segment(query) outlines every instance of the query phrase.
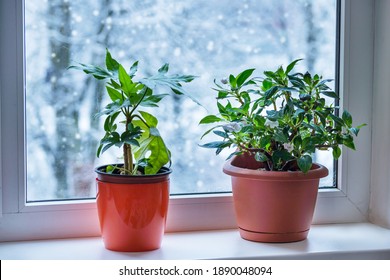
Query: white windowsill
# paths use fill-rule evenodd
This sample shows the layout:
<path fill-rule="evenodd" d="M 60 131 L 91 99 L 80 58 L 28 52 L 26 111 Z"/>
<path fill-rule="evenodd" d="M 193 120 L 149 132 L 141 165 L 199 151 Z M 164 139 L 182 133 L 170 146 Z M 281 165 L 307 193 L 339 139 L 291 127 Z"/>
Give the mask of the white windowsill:
<path fill-rule="evenodd" d="M 101 237 L 14 242 L 6 242 L 0 243 L 0 259 L 21 259 L 25 260 L 32 259 L 86 259 L 90 260 L 97 259 L 117 260 L 136 259 L 172 259 L 310 259 L 390 259 L 390 230 L 368 223 L 344 224 L 313 225 L 307 240 L 299 242 L 279 244 L 271 243 L 256 243 L 241 239 L 237 230 L 208 231 L 169 233 L 164 236 L 162 247 L 158 250 L 139 253 L 124 253 L 105 250 Z"/>

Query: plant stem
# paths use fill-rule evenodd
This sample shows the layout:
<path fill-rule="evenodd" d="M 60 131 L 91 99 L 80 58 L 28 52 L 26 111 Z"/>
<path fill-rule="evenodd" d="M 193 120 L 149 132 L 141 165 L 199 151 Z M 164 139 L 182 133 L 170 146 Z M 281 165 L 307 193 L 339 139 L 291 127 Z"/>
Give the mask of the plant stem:
<path fill-rule="evenodd" d="M 131 145 L 127 144 L 124 144 L 123 146 L 124 164 L 125 174 L 128 175 L 133 173 L 133 163 L 131 149 Z"/>
<path fill-rule="evenodd" d="M 125 174 L 127 174 L 128 175 L 133 173 L 133 162 L 131 145 L 125 143 L 123 146 L 124 164 Z M 127 118 L 126 119 L 126 126 L 125 130 L 127 131 L 128 130 L 128 126 L 131 122 L 131 119 Z"/>
<path fill-rule="evenodd" d="M 143 121 L 143 125 L 144 123 L 149 129 L 150 127 L 141 116 L 134 114 L 133 116 L 133 120 L 134 118 L 138 118 L 142 123 Z"/>
<path fill-rule="evenodd" d="M 142 89 L 143 93 L 142 97 L 139 99 L 138 103 L 134 105 L 132 110 L 129 113 L 130 116 L 134 113 L 145 97 L 148 90 L 148 89 L 149 88 L 145 87 Z"/>
<path fill-rule="evenodd" d="M 235 89 L 237 90 L 234 90 L 234 94 L 237 99 L 240 103 L 242 106 L 244 103 L 244 102 L 241 97 L 239 91 L 239 89 Z"/>

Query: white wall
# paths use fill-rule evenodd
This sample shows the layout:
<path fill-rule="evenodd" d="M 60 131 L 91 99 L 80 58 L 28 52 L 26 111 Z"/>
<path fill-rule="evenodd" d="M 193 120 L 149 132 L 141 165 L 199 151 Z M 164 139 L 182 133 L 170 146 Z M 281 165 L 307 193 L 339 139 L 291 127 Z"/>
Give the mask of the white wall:
<path fill-rule="evenodd" d="M 373 131 L 372 140 L 371 191 L 370 214 L 370 220 L 375 223 L 390 228 L 390 133 L 390 34 L 389 30 L 390 22 L 390 1 L 384 0 L 375 0 L 375 14 L 374 18 L 375 30 L 374 50 L 373 97 Z"/>

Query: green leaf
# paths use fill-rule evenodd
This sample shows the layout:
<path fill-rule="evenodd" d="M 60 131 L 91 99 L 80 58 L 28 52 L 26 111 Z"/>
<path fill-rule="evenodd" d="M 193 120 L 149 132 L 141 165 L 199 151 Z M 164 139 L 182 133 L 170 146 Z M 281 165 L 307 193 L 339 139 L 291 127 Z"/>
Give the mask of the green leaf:
<path fill-rule="evenodd" d="M 200 139 L 203 139 L 204 135 L 205 136 L 215 129 L 221 127 L 223 127 L 223 125 L 220 125 L 213 127 L 209 129 L 202 135 Z"/>
<path fill-rule="evenodd" d="M 299 109 L 295 109 L 297 110 L 295 111 L 293 116 L 296 117 L 300 116 L 298 115 L 303 115 L 305 112 L 305 110 L 298 108 Z"/>
<path fill-rule="evenodd" d="M 157 104 L 165 97 L 169 95 L 167 94 L 153 94 L 155 95 L 151 95 L 144 98 L 140 104 L 141 106 L 148 107 L 158 107 L 158 105 Z"/>
<path fill-rule="evenodd" d="M 255 160 L 259 162 L 265 162 L 269 160 L 269 158 L 262 152 L 256 152 L 255 156 Z"/>
<path fill-rule="evenodd" d="M 347 111 L 345 109 L 342 115 L 342 119 L 343 119 L 345 123 L 349 128 L 352 127 L 352 117 L 350 113 Z"/>
<path fill-rule="evenodd" d="M 274 163 L 278 162 L 279 160 L 286 161 L 293 159 L 293 158 L 289 152 L 285 150 L 277 150 L 272 154 L 272 158 Z"/>
<path fill-rule="evenodd" d="M 230 92 L 226 90 L 219 90 L 218 93 L 217 99 L 222 99 L 226 98 L 229 94 Z"/>
<path fill-rule="evenodd" d="M 344 140 L 343 143 L 345 146 L 353 150 L 356 150 L 355 145 L 353 139 L 346 139 L 348 140 Z"/>
<path fill-rule="evenodd" d="M 138 69 L 138 61 L 135 61 L 130 68 L 129 72 L 129 76 L 131 77 L 135 77 L 134 76 Z"/>
<path fill-rule="evenodd" d="M 303 155 L 302 157 L 298 158 L 297 162 L 298 166 L 303 173 L 307 173 L 311 168 L 312 164 L 312 160 L 311 156 L 307 155 Z"/>
<path fill-rule="evenodd" d="M 235 77 L 231 74 L 229 76 L 229 82 L 231 86 L 231 87 L 235 88 L 237 86 L 237 82 Z"/>
<path fill-rule="evenodd" d="M 116 132 L 112 132 L 108 133 L 101 139 L 99 148 L 98 149 L 98 156 L 106 151 L 110 148 L 115 145 L 115 146 L 119 147 L 124 144 L 122 143 L 120 139 L 120 135 Z"/>
<path fill-rule="evenodd" d="M 109 85 L 113 88 L 119 90 L 121 89 L 120 83 L 119 85 L 114 79 L 110 79 L 110 82 L 106 83 Z"/>
<path fill-rule="evenodd" d="M 118 146 L 119 146 L 123 143 L 120 143 L 120 137 L 119 133 L 118 133 L 114 131 L 115 132 L 111 132 L 109 138 L 108 137 L 109 142 L 111 142 Z"/>
<path fill-rule="evenodd" d="M 237 151 L 232 153 L 225 159 L 228 160 L 234 156 L 236 155 L 240 155 L 243 153 L 241 151 Z"/>
<path fill-rule="evenodd" d="M 102 154 L 108 150 L 110 148 L 115 145 L 118 145 L 114 143 L 109 143 L 105 145 L 103 145 L 103 149 L 101 150 L 101 154 Z"/>
<path fill-rule="evenodd" d="M 332 79 L 324 79 L 320 81 L 317 86 L 320 89 L 329 89 L 329 87 L 325 84 L 331 82 L 334 80 Z"/>
<path fill-rule="evenodd" d="M 134 89 L 134 85 L 130 77 L 125 70 L 122 65 L 119 65 L 119 69 L 118 72 L 119 76 L 119 80 L 121 84 L 121 86 L 124 92 L 128 94 L 132 93 L 133 89 Z"/>
<path fill-rule="evenodd" d="M 227 115 L 228 113 L 227 109 L 225 107 L 222 103 L 218 102 L 217 103 L 217 107 L 219 111 L 219 113 L 223 116 Z"/>
<path fill-rule="evenodd" d="M 292 75 L 288 75 L 289 80 L 293 86 L 298 87 L 300 89 L 304 89 L 305 87 L 305 85 L 302 80 L 298 77 Z"/>
<path fill-rule="evenodd" d="M 139 142 L 136 140 L 139 139 L 142 135 L 142 131 L 140 127 L 138 126 L 134 126 L 134 125 L 130 123 L 127 130 L 121 134 L 121 138 L 120 136 L 122 142 L 125 143 L 132 145 L 139 146 Z"/>
<path fill-rule="evenodd" d="M 142 116 L 145 122 L 146 122 L 150 129 L 152 127 L 157 127 L 158 121 L 158 119 L 149 113 L 148 113 L 144 111 L 140 111 L 140 113 Z"/>
<path fill-rule="evenodd" d="M 112 58 L 111 54 L 107 48 L 106 51 L 106 68 L 110 71 L 116 73 L 118 71 L 119 67 L 119 63 L 113 58 Z"/>
<path fill-rule="evenodd" d="M 199 124 L 207 124 L 223 121 L 223 119 L 214 115 L 209 115 L 205 117 L 200 120 Z"/>
<path fill-rule="evenodd" d="M 149 163 L 148 164 L 145 168 L 145 174 L 155 174 L 166 164 L 170 161 L 170 152 L 166 146 L 162 138 L 157 136 L 153 136 L 149 138 L 151 139 L 148 144 L 148 148 L 151 153 L 147 161 Z"/>
<path fill-rule="evenodd" d="M 239 74 L 236 79 L 237 85 L 237 87 L 241 87 L 245 82 L 252 74 L 255 69 L 248 69 L 244 71 Z"/>
<path fill-rule="evenodd" d="M 299 59 L 295 60 L 288 65 L 286 69 L 286 73 L 287 75 L 290 71 L 291 73 L 291 71 L 299 61 L 303 60 L 302 59 Z"/>
<path fill-rule="evenodd" d="M 344 120 L 341 118 L 333 114 L 329 114 L 330 117 L 334 120 L 336 124 L 340 126 L 344 126 L 345 124 Z"/>
<path fill-rule="evenodd" d="M 114 123 L 119 114 L 119 112 L 115 113 L 111 115 L 108 115 L 104 123 L 104 130 L 107 132 L 112 132 L 116 130 L 117 129 L 117 125 Z"/>
<path fill-rule="evenodd" d="M 146 162 L 145 170 L 145 174 L 154 174 L 158 172 L 162 167 L 170 161 L 170 151 L 166 146 L 157 128 L 156 127 L 158 122 L 156 118 L 150 114 L 146 112 L 140 112 L 145 121 L 138 120 L 134 120 L 132 123 L 136 126 L 140 127 L 144 132 L 138 140 L 139 144 L 139 147 L 134 147 L 133 152 L 137 163 Z M 150 153 L 149 157 L 145 158 L 149 153 Z M 143 122 L 147 122 L 147 125 Z"/>
<path fill-rule="evenodd" d="M 147 163 L 145 170 L 145 174 L 155 174 L 166 164 L 170 161 L 170 152 L 166 146 L 163 140 L 160 136 L 155 136 L 156 133 L 152 133 L 148 135 L 150 136 L 140 140 L 139 147 L 134 149 L 134 155 L 137 162 L 143 161 L 148 153 L 150 153 L 149 157 L 146 159 Z"/>
<path fill-rule="evenodd" d="M 130 101 L 127 99 L 126 99 L 122 102 L 121 100 L 117 100 L 113 102 L 108 104 L 105 108 L 96 114 L 95 117 L 99 117 L 103 115 L 112 115 L 116 113 L 121 111 L 121 109 L 130 106 Z"/>
<path fill-rule="evenodd" d="M 259 144 L 260 144 L 260 148 L 267 148 L 268 144 L 269 146 L 271 142 L 271 136 L 263 136 L 265 137 L 261 137 Z"/>
<path fill-rule="evenodd" d="M 281 91 L 294 92 L 299 92 L 300 90 L 296 88 L 292 87 L 279 87 L 280 92 Z"/>
<path fill-rule="evenodd" d="M 326 126 L 326 120 L 327 114 L 326 112 L 318 111 L 314 111 L 315 114 L 318 115 L 323 126 Z"/>
<path fill-rule="evenodd" d="M 266 111 L 267 115 L 267 118 L 271 121 L 276 121 L 283 117 L 283 115 L 281 111 L 269 110 Z"/>
<path fill-rule="evenodd" d="M 169 68 L 169 64 L 167 63 L 166 62 L 163 66 L 158 69 L 158 72 L 162 74 L 166 74 L 168 72 Z"/>
<path fill-rule="evenodd" d="M 339 99 L 339 97 L 336 92 L 332 91 L 323 91 L 319 92 L 326 96 L 337 99 Z"/>
<path fill-rule="evenodd" d="M 360 125 L 356 127 L 351 127 L 349 130 L 356 136 L 358 136 L 358 132 L 359 133 L 361 128 L 367 125 L 365 124 L 361 124 L 363 125 Z"/>
<path fill-rule="evenodd" d="M 215 134 L 223 138 L 228 138 L 228 134 L 226 132 L 222 131 L 213 131 L 214 133 Z"/>
<path fill-rule="evenodd" d="M 113 172 L 116 168 L 114 166 L 110 165 L 109 164 L 106 168 L 106 173 L 110 174 L 114 173 Z"/>
<path fill-rule="evenodd" d="M 274 139 L 279 142 L 284 143 L 288 142 L 288 137 L 283 133 L 284 132 L 280 130 L 276 130 L 274 135 Z"/>
<path fill-rule="evenodd" d="M 264 129 L 265 127 L 266 118 L 265 117 L 258 114 L 255 114 L 253 120 L 253 124 L 258 127 Z M 250 126 L 252 126 L 251 124 Z"/>
<path fill-rule="evenodd" d="M 146 86 L 152 89 L 153 89 L 158 86 L 165 86 L 177 91 L 176 94 L 186 94 L 186 92 L 182 88 L 180 83 L 184 82 L 186 83 L 192 81 L 195 77 L 196 76 L 184 75 L 163 75 L 162 73 L 158 73 L 158 74 L 150 77 L 141 79 L 140 82 L 142 83 Z"/>
<path fill-rule="evenodd" d="M 317 125 L 313 124 L 313 127 L 316 132 L 320 135 L 322 136 L 323 135 L 326 133 L 324 130 L 322 125 Z"/>
<path fill-rule="evenodd" d="M 304 93 L 300 93 L 299 95 L 299 99 L 302 101 L 307 101 L 311 100 L 312 96 L 310 94 Z"/>
<path fill-rule="evenodd" d="M 131 138 L 126 138 L 124 135 L 123 143 L 124 143 L 134 146 L 140 146 L 139 142 L 135 139 Z"/>
<path fill-rule="evenodd" d="M 121 93 L 115 89 L 111 87 L 107 86 L 106 85 L 107 92 L 109 96 L 112 101 L 120 100 L 123 101 L 123 97 Z"/>
<path fill-rule="evenodd" d="M 283 79 L 285 77 L 285 73 L 283 67 L 281 66 L 279 66 L 276 72 L 276 73 L 278 76 L 278 77 Z"/>
<path fill-rule="evenodd" d="M 103 144 L 100 144 L 97 150 L 96 156 L 99 158 L 101 154 L 103 146 Z"/>
<path fill-rule="evenodd" d="M 224 148 L 230 146 L 231 144 L 230 142 L 222 141 L 216 141 L 212 142 L 201 145 L 199 146 L 206 148 Z"/>
<path fill-rule="evenodd" d="M 264 96 L 266 99 L 270 99 L 278 92 L 279 88 L 278 86 L 274 86 L 272 87 L 266 91 L 265 90 Z"/>
<path fill-rule="evenodd" d="M 158 74 L 150 77 L 141 79 L 140 82 L 150 89 L 154 89 L 158 86 L 164 86 L 169 88 L 176 94 L 180 95 L 184 95 L 191 99 L 192 101 L 201 106 L 200 102 L 196 100 L 193 96 L 185 91 L 182 87 L 181 83 L 186 83 L 190 82 L 197 77 L 190 75 L 166 75 L 162 73 L 158 73 Z"/>
<path fill-rule="evenodd" d="M 151 135 L 160 137 L 161 135 L 159 131 L 156 127 L 152 127 L 149 129 L 150 135 Z"/>
<path fill-rule="evenodd" d="M 300 147 L 302 144 L 302 139 L 300 135 L 297 135 L 293 140 L 293 145 L 296 147 Z"/>
<path fill-rule="evenodd" d="M 306 83 L 306 84 L 310 85 L 312 80 L 311 74 L 308 72 L 306 72 L 303 77 L 303 78 Z"/>
<path fill-rule="evenodd" d="M 113 76 L 113 74 L 107 70 L 101 67 L 97 66 L 80 63 L 77 65 L 72 65 L 67 68 L 70 69 L 76 69 L 84 71 L 86 74 L 90 74 L 91 75 L 95 78 L 99 80 L 101 80 L 114 77 Z"/>
<path fill-rule="evenodd" d="M 339 146 L 335 146 L 332 148 L 332 152 L 334 159 L 338 159 L 341 155 L 342 152 L 340 147 Z"/>
<path fill-rule="evenodd" d="M 268 79 L 264 79 L 262 83 L 262 90 L 265 91 L 269 89 L 273 86 L 273 82 L 272 81 Z"/>
<path fill-rule="evenodd" d="M 270 71 L 264 71 L 264 73 L 263 71 L 264 75 L 271 79 L 275 79 L 276 78 L 276 74 L 274 72 Z"/>
<path fill-rule="evenodd" d="M 360 130 L 359 128 L 352 127 L 348 130 L 356 136 L 358 136 L 358 134 Z"/>
<path fill-rule="evenodd" d="M 110 115 L 105 119 L 104 126 L 104 130 L 107 132 L 111 132 L 111 125 L 112 125 L 111 121 L 111 117 Z"/>

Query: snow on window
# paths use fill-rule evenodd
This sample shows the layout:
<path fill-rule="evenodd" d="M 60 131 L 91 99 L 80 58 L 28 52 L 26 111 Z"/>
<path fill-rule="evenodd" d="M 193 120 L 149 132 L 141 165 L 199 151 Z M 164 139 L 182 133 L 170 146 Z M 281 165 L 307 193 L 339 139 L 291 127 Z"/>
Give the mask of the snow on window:
<path fill-rule="evenodd" d="M 92 116 L 104 105 L 105 94 L 103 85 L 76 71 L 68 71 L 67 67 L 73 62 L 80 62 L 104 65 L 105 47 L 109 48 L 114 57 L 129 64 L 139 59 L 143 74 L 151 73 L 165 62 L 170 63 L 170 71 L 200 76 L 186 88 L 206 107 L 199 107 L 189 99 L 170 97 L 161 102 L 159 127 L 172 153 L 171 193 L 202 193 L 230 191 L 230 178 L 222 173 L 222 166 L 228 153 L 215 156 L 213 151 L 198 147 L 200 137 L 205 129 L 197 125 L 201 118 L 215 109 L 215 93 L 212 89 L 214 79 L 221 79 L 232 73 L 236 74 L 247 68 L 256 68 L 256 74 L 261 75 L 263 70 L 276 67 L 297 58 L 303 58 L 302 67 L 320 73 L 325 77 L 335 78 L 336 28 L 336 1 L 287 0 L 279 1 L 265 0 L 219 1 L 207 0 L 186 1 L 182 0 L 142 0 L 136 1 L 114 0 L 37 0 L 25 2 L 26 71 L 27 189 L 28 201 L 95 197 L 94 167 L 100 163 L 119 162 L 121 151 L 116 154 L 112 152 L 96 160 L 96 148 L 103 132 L 100 121 Z M 333 162 L 327 153 L 320 153 L 316 159 L 329 167 L 331 175 L 323 181 L 323 185 L 333 185 Z"/>

